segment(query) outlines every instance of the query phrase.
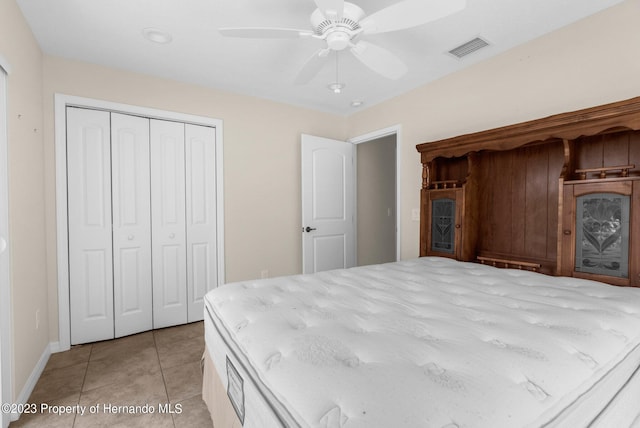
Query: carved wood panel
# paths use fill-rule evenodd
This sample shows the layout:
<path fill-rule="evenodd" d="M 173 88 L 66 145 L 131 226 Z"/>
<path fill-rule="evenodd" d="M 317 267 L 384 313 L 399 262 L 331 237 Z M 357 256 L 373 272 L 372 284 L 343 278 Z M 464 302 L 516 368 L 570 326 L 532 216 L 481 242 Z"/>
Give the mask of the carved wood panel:
<path fill-rule="evenodd" d="M 423 164 L 423 201 L 427 199 L 434 182 L 451 180 L 466 188 L 462 215 L 466 241 L 474 245 L 467 245 L 465 257 L 484 256 L 539 263 L 544 273 L 584 276 L 573 269 L 575 258 L 575 200 L 574 184 L 596 183 L 604 189 L 615 189 L 621 186 L 632 188 L 631 216 L 639 219 L 630 223 L 630 233 L 633 238 L 630 247 L 629 280 L 600 279 L 614 284 L 640 286 L 640 190 L 640 97 L 633 99 L 481 132 L 417 145 Z M 428 213 L 423 202 L 421 221 L 426 224 Z M 424 240 L 421 244 L 421 255 L 425 255 Z"/>

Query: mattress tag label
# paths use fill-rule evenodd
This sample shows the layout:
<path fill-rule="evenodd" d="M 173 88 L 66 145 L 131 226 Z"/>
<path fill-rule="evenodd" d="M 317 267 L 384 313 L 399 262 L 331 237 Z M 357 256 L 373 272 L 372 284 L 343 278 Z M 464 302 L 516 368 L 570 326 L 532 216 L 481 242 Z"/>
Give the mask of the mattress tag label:
<path fill-rule="evenodd" d="M 227 375 L 228 379 L 227 390 L 227 394 L 241 423 L 244 424 L 245 410 L 243 384 L 243 380 L 239 373 L 227 356 L 226 359 Z"/>

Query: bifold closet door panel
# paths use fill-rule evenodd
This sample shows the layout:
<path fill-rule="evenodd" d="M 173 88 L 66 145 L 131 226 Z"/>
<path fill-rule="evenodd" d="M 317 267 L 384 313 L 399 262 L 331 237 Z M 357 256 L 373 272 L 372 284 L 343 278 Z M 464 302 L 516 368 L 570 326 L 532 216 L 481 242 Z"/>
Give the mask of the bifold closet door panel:
<path fill-rule="evenodd" d="M 204 294 L 217 286 L 216 221 L 217 216 L 216 199 L 216 183 L 215 128 L 189 124 L 185 124 L 186 162 L 186 190 L 187 254 L 187 276 L 188 322 L 202 320 L 204 316 Z"/>
<path fill-rule="evenodd" d="M 149 119 L 134 116 L 111 113 L 112 185 L 113 241 L 113 282 L 115 338 L 147 330 L 153 329 L 152 310 L 151 229 L 150 184 Z"/>
<path fill-rule="evenodd" d="M 185 222 L 185 164 L 184 123 L 156 120 L 150 120 L 151 166 L 152 235 L 153 271 L 153 311 L 154 328 L 160 328 L 187 323 L 186 229 Z"/>
<path fill-rule="evenodd" d="M 202 320 L 204 313 L 204 294 L 217 286 L 218 269 L 217 262 L 216 149 L 215 128 L 98 110 L 69 107 L 67 111 L 68 227 L 69 239 L 71 343 L 78 344 L 119 337 L 143 331 Z"/>
<path fill-rule="evenodd" d="M 77 344 L 114 338 L 114 325 L 113 304 L 111 187 L 110 136 L 110 112 L 83 109 L 68 107 L 67 112 L 68 235 L 69 243 L 69 275 L 71 344 Z"/>

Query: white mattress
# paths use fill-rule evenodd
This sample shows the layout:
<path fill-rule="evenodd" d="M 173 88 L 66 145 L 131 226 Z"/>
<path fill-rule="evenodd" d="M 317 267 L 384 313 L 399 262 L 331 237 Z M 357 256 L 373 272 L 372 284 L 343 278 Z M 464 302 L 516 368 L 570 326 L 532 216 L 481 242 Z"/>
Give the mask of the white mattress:
<path fill-rule="evenodd" d="M 585 426 L 595 419 L 640 366 L 640 290 L 613 286 L 578 279 L 558 277 L 425 256 L 419 259 L 373 266 L 224 285 L 205 295 L 207 346 L 222 379 L 228 379 L 225 358 L 238 370 L 244 386 L 245 426 L 358 427 L 534 427 L 550 425 Z"/>

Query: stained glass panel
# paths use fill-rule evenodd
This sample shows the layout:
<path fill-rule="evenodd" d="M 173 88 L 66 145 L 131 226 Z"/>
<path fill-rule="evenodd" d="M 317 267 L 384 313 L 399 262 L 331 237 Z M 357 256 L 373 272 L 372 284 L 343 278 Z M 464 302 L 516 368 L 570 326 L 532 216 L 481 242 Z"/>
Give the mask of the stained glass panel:
<path fill-rule="evenodd" d="M 579 272 L 585 272 L 627 278 L 628 274 L 629 212 L 629 196 L 610 193 L 600 193 L 581 196 L 577 198 L 576 227 L 576 263 L 575 270 Z"/>
<path fill-rule="evenodd" d="M 454 225 L 455 221 L 455 200 L 447 198 L 438 199 L 432 200 L 432 219 L 431 242 L 431 251 L 443 252 L 453 254 L 455 249 L 454 245 L 455 229 Z"/>

